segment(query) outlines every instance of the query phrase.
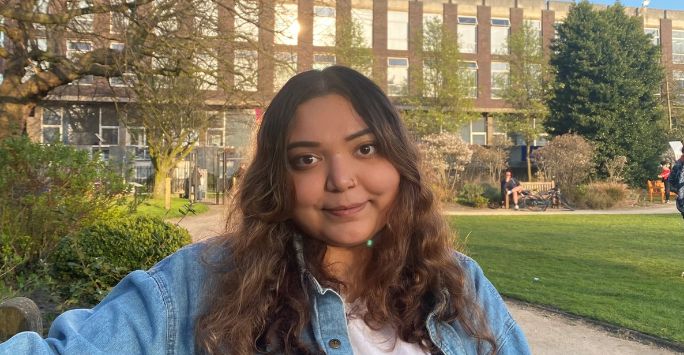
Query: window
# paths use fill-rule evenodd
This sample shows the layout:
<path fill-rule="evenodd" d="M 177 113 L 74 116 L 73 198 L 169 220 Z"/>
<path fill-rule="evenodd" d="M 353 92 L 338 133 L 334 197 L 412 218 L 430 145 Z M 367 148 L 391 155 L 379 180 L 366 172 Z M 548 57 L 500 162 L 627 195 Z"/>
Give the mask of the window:
<path fill-rule="evenodd" d="M 290 78 L 296 74 L 297 62 L 297 53 L 280 52 L 275 54 L 274 81 L 274 91 L 278 91 Z"/>
<path fill-rule="evenodd" d="M 4 48 L 5 46 L 5 33 L 4 31 L 0 31 L 0 48 Z M 4 22 L 4 17 L 0 16 L 0 25 L 3 25 L 4 27 L 5 20 Z"/>
<path fill-rule="evenodd" d="M 466 97 L 471 98 L 477 98 L 478 94 L 478 66 L 476 62 L 462 62 L 462 69 L 464 72 L 464 78 L 466 82 Z"/>
<path fill-rule="evenodd" d="M 200 81 L 199 88 L 201 90 L 217 90 L 218 84 L 217 80 L 218 74 L 218 61 L 215 54 L 211 53 L 201 53 L 196 55 L 193 61 L 196 66 L 197 66 L 195 76 Z"/>
<path fill-rule="evenodd" d="M 334 54 L 314 54 L 313 65 L 313 69 L 316 69 L 321 70 L 327 67 L 335 65 L 336 61 L 336 58 Z"/>
<path fill-rule="evenodd" d="M 226 113 L 225 128 L 225 145 L 229 147 L 236 147 L 238 152 L 247 150 L 250 143 L 250 139 L 254 124 L 256 122 L 254 110 L 231 110 Z"/>
<path fill-rule="evenodd" d="M 388 11 L 387 42 L 387 49 L 396 50 L 408 50 L 408 13 L 406 12 Z"/>
<path fill-rule="evenodd" d="M 351 11 L 352 15 L 353 23 L 358 24 L 361 31 L 361 35 L 363 39 L 363 48 L 372 48 L 373 30 L 373 17 L 372 10 L 368 9 L 359 9 L 353 8 Z"/>
<path fill-rule="evenodd" d="M 64 116 L 63 116 L 67 130 L 67 143 L 75 145 L 97 145 L 99 140 L 95 134 L 99 134 L 99 113 L 97 107 L 82 105 L 72 105 L 74 106 L 64 108 Z"/>
<path fill-rule="evenodd" d="M 651 36 L 651 41 L 654 45 L 659 46 L 660 44 L 660 32 L 658 28 L 644 28 L 645 35 L 646 34 Z"/>
<path fill-rule="evenodd" d="M 298 36 L 300 28 L 298 20 L 298 8 L 297 4 L 286 3 L 282 4 L 277 4 L 275 12 L 275 36 L 274 40 L 276 44 L 291 45 L 297 45 L 298 41 Z"/>
<path fill-rule="evenodd" d="M 114 106 L 107 106 L 100 109 L 100 130 L 98 139 L 100 139 L 100 145 L 119 145 L 119 121 L 117 111 Z"/>
<path fill-rule="evenodd" d="M 530 30 L 534 36 L 535 39 L 538 43 L 540 49 L 542 45 L 542 25 L 540 20 L 525 20 L 524 22 L 525 24 Z"/>
<path fill-rule="evenodd" d="M 672 46 L 673 56 L 672 61 L 676 64 L 680 64 L 684 63 L 684 30 L 672 30 Z"/>
<path fill-rule="evenodd" d="M 110 77 L 109 82 L 111 86 L 120 87 L 131 86 L 136 80 L 135 74 L 128 72 L 124 72 L 122 76 L 116 77 Z M 125 50 L 125 44 L 118 42 L 110 42 L 110 48 L 117 51 L 122 52 Z"/>
<path fill-rule="evenodd" d="M 313 46 L 326 46 L 331 47 L 335 46 L 336 21 L 335 16 L 335 8 L 322 6 L 314 6 L 313 31 Z"/>
<path fill-rule="evenodd" d="M 408 94 L 408 58 L 388 58 L 387 80 L 388 88 L 388 96 L 404 96 Z"/>
<path fill-rule="evenodd" d="M 491 54 L 495 54 L 504 55 L 508 54 L 508 40 L 510 29 L 510 21 L 507 19 L 491 19 Z"/>
<path fill-rule="evenodd" d="M 23 69 L 25 69 L 25 73 L 21 80 L 22 84 L 29 80 L 40 71 L 43 70 L 43 71 L 48 70 L 50 66 L 50 62 L 46 61 L 40 61 L 30 60 L 30 64 Z M 45 52 L 48 50 L 47 45 L 47 39 L 39 37 L 28 41 L 28 52 L 32 51 L 36 48 L 40 51 Z"/>
<path fill-rule="evenodd" d="M 74 41 L 68 40 L 67 43 L 66 57 L 69 59 L 74 59 L 78 56 L 84 53 L 92 51 L 92 43 L 87 41 Z M 83 84 L 88 85 L 92 84 L 94 80 L 92 75 L 88 75 L 83 77 L 77 81 L 73 82 L 73 84 Z"/>
<path fill-rule="evenodd" d="M 509 72 L 509 64 L 505 62 L 491 62 L 491 99 L 501 99 L 502 92 L 505 86 L 508 82 Z"/>
<path fill-rule="evenodd" d="M 680 104 L 684 103 L 684 71 L 682 71 L 674 70 L 672 73 L 676 88 L 671 88 L 671 90 L 675 91 L 675 92 L 677 96 L 674 100 L 675 101 L 679 104 Z"/>
<path fill-rule="evenodd" d="M 442 17 L 440 14 L 428 13 L 424 13 L 423 16 L 423 51 L 429 51 L 434 48 L 434 38 L 429 38 L 436 34 L 435 31 L 441 30 L 442 21 Z"/>
<path fill-rule="evenodd" d="M 88 14 L 84 15 L 81 15 L 74 18 L 73 19 L 70 24 L 71 28 L 76 32 L 92 32 L 93 30 L 94 14 Z M 74 1 L 74 5 L 81 9 L 88 8 L 92 5 L 89 5 L 87 0 L 79 0 L 78 2 Z"/>
<path fill-rule="evenodd" d="M 259 15 L 259 5 L 257 1 L 251 0 L 235 1 L 235 8 L 234 27 L 237 41 L 250 41 L 257 42 L 259 33 L 258 23 Z"/>
<path fill-rule="evenodd" d="M 472 120 L 461 127 L 460 132 L 462 139 L 466 142 L 472 144 L 484 145 L 487 144 L 486 133 L 486 125 L 484 116 L 478 119 Z"/>
<path fill-rule="evenodd" d="M 422 95 L 425 97 L 437 97 L 437 86 L 439 82 L 438 78 L 437 71 L 429 62 L 429 60 L 423 62 L 423 90 Z"/>
<path fill-rule="evenodd" d="M 236 89 L 244 91 L 250 91 L 252 92 L 257 91 L 258 65 L 258 56 L 256 51 L 244 50 L 236 50 L 234 58 L 234 85 Z"/>
<path fill-rule="evenodd" d="M 43 107 L 42 122 L 42 143 L 47 144 L 53 144 L 62 142 L 62 113 L 61 108 L 49 107 Z"/>
<path fill-rule="evenodd" d="M 212 111 L 206 113 L 209 117 L 206 138 L 206 146 L 214 146 L 221 147 L 225 144 L 223 144 L 225 133 L 225 125 L 224 114 L 221 112 Z"/>
<path fill-rule="evenodd" d="M 197 8 L 195 13 L 199 15 L 195 17 L 196 25 L 199 29 L 200 35 L 208 37 L 214 37 L 218 35 L 218 6 L 215 2 L 211 1 L 202 1 L 195 3 Z"/>
<path fill-rule="evenodd" d="M 459 15 L 457 28 L 458 40 L 459 47 L 461 53 L 477 53 L 477 26 L 478 22 L 476 17 L 460 17 Z"/>

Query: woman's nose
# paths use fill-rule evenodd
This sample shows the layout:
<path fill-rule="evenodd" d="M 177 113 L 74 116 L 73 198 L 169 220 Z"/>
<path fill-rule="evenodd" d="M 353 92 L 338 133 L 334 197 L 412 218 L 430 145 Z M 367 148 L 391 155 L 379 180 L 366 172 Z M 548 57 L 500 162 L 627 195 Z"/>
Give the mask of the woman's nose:
<path fill-rule="evenodd" d="M 328 173 L 326 181 L 326 189 L 329 191 L 338 192 L 345 191 L 356 186 L 356 178 L 355 165 L 351 158 L 342 156 L 338 154 L 329 159 L 328 169 Z"/>

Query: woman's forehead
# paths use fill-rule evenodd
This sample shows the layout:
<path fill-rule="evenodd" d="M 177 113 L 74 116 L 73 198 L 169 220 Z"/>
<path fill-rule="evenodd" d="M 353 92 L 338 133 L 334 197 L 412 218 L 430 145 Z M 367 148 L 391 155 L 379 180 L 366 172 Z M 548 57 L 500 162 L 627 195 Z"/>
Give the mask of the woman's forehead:
<path fill-rule="evenodd" d="M 304 139 L 312 139 L 338 137 L 346 137 L 357 132 L 368 129 L 368 125 L 354 109 L 350 101 L 339 95 L 332 94 L 311 99 L 301 104 L 297 109 L 288 133 L 288 141 Z"/>

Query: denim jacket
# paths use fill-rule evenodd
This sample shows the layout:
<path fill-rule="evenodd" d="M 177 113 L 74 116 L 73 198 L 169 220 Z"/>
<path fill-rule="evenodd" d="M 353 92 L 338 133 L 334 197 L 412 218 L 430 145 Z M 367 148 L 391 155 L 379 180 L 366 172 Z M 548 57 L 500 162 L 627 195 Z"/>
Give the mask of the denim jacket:
<path fill-rule="evenodd" d="M 200 311 L 200 302 L 207 273 L 200 260 L 200 254 L 205 244 L 189 245 L 168 257 L 147 271 L 134 271 L 123 279 L 102 302 L 92 309 L 78 309 L 65 312 L 54 321 L 45 340 L 37 333 L 23 332 L 0 344 L 0 355 L 51 354 L 195 354 L 194 337 L 195 320 Z M 309 290 L 312 294 L 312 319 L 310 327 L 300 339 L 304 342 L 314 342 L 328 354 L 353 354 L 348 335 L 344 304 L 339 294 L 333 290 L 321 287 L 319 283 L 309 275 Z M 499 348 L 498 354 L 530 354 L 526 340 L 520 328 L 511 317 L 502 299 L 475 261 L 461 254 L 455 255 L 470 277 L 470 284 L 486 315 Z M 464 331 L 457 322 L 449 324 L 437 321 L 430 314 L 426 325 L 432 341 L 446 355 L 477 354 L 477 342 Z"/>

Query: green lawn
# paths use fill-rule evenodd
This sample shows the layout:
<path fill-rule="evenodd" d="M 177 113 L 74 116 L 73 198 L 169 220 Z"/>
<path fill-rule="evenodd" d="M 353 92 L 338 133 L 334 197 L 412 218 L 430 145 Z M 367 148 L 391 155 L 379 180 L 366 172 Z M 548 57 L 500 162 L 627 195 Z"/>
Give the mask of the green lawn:
<path fill-rule="evenodd" d="M 187 199 L 179 198 L 172 198 L 170 210 L 166 211 L 164 207 L 164 200 L 153 200 L 151 199 L 143 201 L 137 208 L 137 214 L 154 217 L 165 218 L 163 219 L 181 217 L 182 215 L 180 211 L 189 201 Z M 198 214 L 208 211 L 208 206 L 202 203 L 196 203 L 192 206 L 197 215 Z M 194 215 L 191 212 L 188 216 Z"/>
<path fill-rule="evenodd" d="M 684 222 L 679 214 L 665 215 L 577 215 L 459 216 L 450 217 L 450 222 L 461 238 L 466 240 L 466 252 L 479 262 L 488 277 L 503 295 L 533 303 L 551 306 L 571 313 L 636 330 L 684 344 L 684 263 Z"/>

